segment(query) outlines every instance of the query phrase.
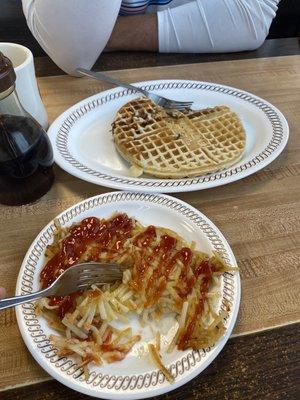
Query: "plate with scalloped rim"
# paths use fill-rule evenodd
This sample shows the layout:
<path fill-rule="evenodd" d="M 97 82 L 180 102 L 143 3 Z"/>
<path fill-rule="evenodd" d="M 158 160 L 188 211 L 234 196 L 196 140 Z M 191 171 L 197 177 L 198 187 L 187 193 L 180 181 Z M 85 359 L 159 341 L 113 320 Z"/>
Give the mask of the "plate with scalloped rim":
<path fill-rule="evenodd" d="M 111 125 L 118 109 L 127 102 L 139 96 L 128 89 L 116 88 L 105 91 L 90 97 L 74 105 L 57 118 L 49 128 L 48 133 L 53 146 L 55 162 L 66 171 L 75 176 L 92 183 L 117 189 L 161 193 L 180 192 L 185 192 L 215 187 L 236 181 L 254 173 L 263 168 L 279 156 L 287 143 L 289 132 L 287 121 L 278 109 L 266 101 L 250 93 L 235 88 L 214 83 L 184 80 L 160 80 L 156 81 L 139 82 L 135 84 L 155 93 L 177 100 L 190 100 L 194 101 L 193 109 L 198 109 L 220 105 L 228 105 L 240 118 L 246 131 L 246 149 L 241 159 L 230 167 L 224 170 L 194 178 L 176 179 L 160 179 L 145 175 L 137 178 L 130 176 L 130 165 L 120 156 L 115 147 L 111 131 Z"/>
<path fill-rule="evenodd" d="M 146 344 L 154 338 L 149 327 L 142 328 L 134 316 L 129 321 L 134 331 L 142 333 L 142 340 L 138 342 L 124 360 L 109 365 L 91 366 L 89 380 L 85 380 L 82 370 L 71 357 L 59 357 L 54 347 L 49 343 L 48 336 L 54 332 L 47 325 L 43 317 L 36 315 L 33 304 L 29 303 L 16 308 L 18 325 L 26 345 L 37 362 L 54 378 L 73 389 L 89 395 L 106 399 L 117 399 L 130 400 L 150 397 L 168 392 L 184 384 L 196 376 L 210 364 L 221 350 L 227 341 L 235 324 L 240 302 L 240 280 L 238 272 L 227 272 L 222 275 L 220 285 L 221 298 L 218 307 L 223 307 L 229 303 L 231 312 L 226 320 L 226 333 L 213 347 L 196 351 L 191 350 L 181 351 L 176 349 L 170 354 L 166 350 L 178 326 L 173 316 L 165 316 L 159 327 L 162 334 L 162 356 L 165 364 L 175 377 L 175 382 L 171 385 L 151 362 Z M 106 217 L 117 211 L 125 212 L 145 225 L 154 224 L 172 229 L 189 242 L 194 240 L 197 248 L 209 253 L 216 250 L 229 264 L 236 265 L 236 261 L 229 245 L 223 235 L 213 223 L 199 211 L 182 201 L 166 195 L 135 192 L 112 192 L 87 199 L 61 213 L 58 217 L 63 226 L 68 226 L 89 216 Z M 51 221 L 34 240 L 23 261 L 16 286 L 16 296 L 39 290 L 39 275 L 45 261 L 44 254 L 46 246 L 52 242 L 55 222 Z"/>

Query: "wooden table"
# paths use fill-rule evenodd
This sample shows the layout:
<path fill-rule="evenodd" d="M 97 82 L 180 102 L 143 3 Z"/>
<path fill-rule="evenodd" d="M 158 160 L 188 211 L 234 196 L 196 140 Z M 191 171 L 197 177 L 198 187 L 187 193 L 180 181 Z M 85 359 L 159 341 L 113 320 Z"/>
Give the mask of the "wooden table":
<path fill-rule="evenodd" d="M 288 145 L 280 157 L 265 169 L 243 180 L 222 187 L 201 191 L 175 195 L 200 210 L 215 222 L 225 235 L 233 249 L 240 267 L 242 284 L 242 300 L 238 320 L 232 337 L 219 356 L 203 373 L 188 384 L 167 395 L 161 396 L 160 400 L 175 399 L 296 399 L 297 334 L 299 338 L 299 319 L 300 201 L 300 162 L 300 55 L 270 58 L 213 62 L 198 64 L 122 70 L 110 72 L 112 76 L 129 81 L 170 78 L 184 78 L 217 82 L 238 87 L 256 94 L 271 102 L 284 113 L 289 123 L 291 133 Z M 13 294 L 19 267 L 25 252 L 36 235 L 47 222 L 64 209 L 84 198 L 111 190 L 79 180 L 56 167 L 56 181 L 51 191 L 37 203 L 17 208 L 0 206 L 0 268 L 1 284 L 7 287 L 8 294 Z M 13 309 L 0 313 L 0 400 L 23 399 L 39 400 L 87 399 L 87 396 L 74 392 L 53 380 L 35 363 L 21 339 Z M 51 121 L 66 108 L 84 98 L 109 86 L 86 78 L 80 79 L 65 76 L 39 77 L 39 86 Z"/>

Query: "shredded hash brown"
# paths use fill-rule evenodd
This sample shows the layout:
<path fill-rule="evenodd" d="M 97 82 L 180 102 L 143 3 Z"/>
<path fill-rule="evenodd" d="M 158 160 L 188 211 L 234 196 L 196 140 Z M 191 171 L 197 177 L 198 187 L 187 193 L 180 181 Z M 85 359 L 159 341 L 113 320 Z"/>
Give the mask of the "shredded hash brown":
<path fill-rule="evenodd" d="M 228 315 L 229 307 L 216 312 L 216 305 L 220 298 L 220 275 L 227 271 L 236 269 L 224 263 L 218 254 L 209 255 L 195 249 L 195 243 L 186 243 L 177 233 L 165 228 L 152 226 L 144 227 L 139 222 L 125 214 L 118 213 L 107 219 L 87 218 L 69 228 L 64 228 L 56 221 L 57 230 L 53 242 L 46 250 L 47 262 L 41 273 L 41 287 L 47 287 L 67 268 L 77 263 L 88 261 L 116 262 L 124 268 L 123 281 L 99 287 L 93 286 L 87 291 L 79 292 L 63 297 L 44 298 L 37 302 L 36 308 L 45 318 L 50 326 L 57 331 L 58 335 L 50 335 L 50 339 L 61 356 L 77 355 L 88 378 L 88 364 L 101 365 L 104 361 L 110 363 L 124 359 L 136 343 L 141 339 L 140 335 L 133 332 L 130 326 L 130 313 L 137 313 L 142 326 L 159 319 L 164 315 L 173 313 L 178 320 L 178 329 L 166 351 L 170 352 L 176 347 L 180 350 L 205 348 L 214 344 L 225 332 L 224 318 Z M 149 345 L 149 353 L 154 363 L 164 374 L 169 381 L 173 381 L 173 377 L 163 364 L 161 356 L 160 333 L 156 332 L 153 339 L 153 344 Z M 112 326 L 111 322 L 117 320 L 129 325 L 121 330 Z"/>

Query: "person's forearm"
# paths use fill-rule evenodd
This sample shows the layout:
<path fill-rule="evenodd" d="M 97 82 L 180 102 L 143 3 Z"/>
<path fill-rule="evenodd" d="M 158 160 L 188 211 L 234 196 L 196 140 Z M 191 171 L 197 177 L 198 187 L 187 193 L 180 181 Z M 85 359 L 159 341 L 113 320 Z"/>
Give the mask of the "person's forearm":
<path fill-rule="evenodd" d="M 119 17 L 116 23 L 111 36 L 104 51 L 158 51 L 158 39 L 157 14 L 147 14 L 143 15 Z"/>

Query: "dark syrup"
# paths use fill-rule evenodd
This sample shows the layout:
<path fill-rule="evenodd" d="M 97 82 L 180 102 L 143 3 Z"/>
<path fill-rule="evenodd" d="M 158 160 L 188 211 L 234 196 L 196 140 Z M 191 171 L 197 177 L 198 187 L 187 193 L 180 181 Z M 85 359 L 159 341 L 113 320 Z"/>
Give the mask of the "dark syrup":
<path fill-rule="evenodd" d="M 32 202 L 38 199 L 46 193 L 50 188 L 54 180 L 53 165 L 53 154 L 51 145 L 45 132 L 41 126 L 31 118 L 4 114 L 0 116 L 0 203 L 10 205 L 20 205 Z"/>

